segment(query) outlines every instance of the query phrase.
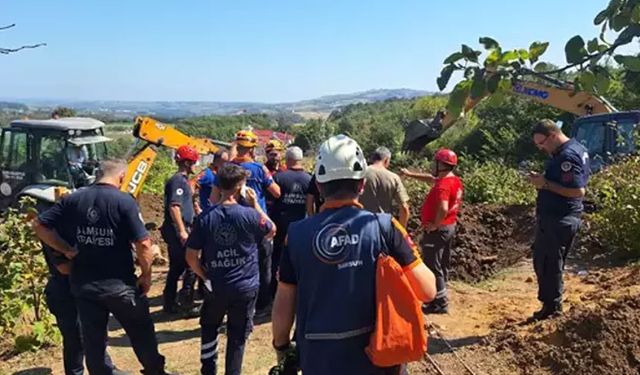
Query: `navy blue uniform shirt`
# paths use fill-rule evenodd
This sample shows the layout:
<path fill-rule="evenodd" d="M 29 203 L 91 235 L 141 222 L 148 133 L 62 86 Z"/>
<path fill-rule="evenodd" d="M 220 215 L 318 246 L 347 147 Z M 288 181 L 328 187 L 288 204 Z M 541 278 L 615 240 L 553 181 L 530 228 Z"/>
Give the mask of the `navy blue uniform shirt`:
<path fill-rule="evenodd" d="M 182 220 L 186 226 L 191 226 L 195 217 L 193 202 L 193 196 L 191 188 L 188 182 L 187 175 L 182 173 L 176 173 L 166 182 L 164 192 L 164 226 L 173 224 L 170 214 L 170 208 L 172 205 L 176 205 L 180 206 L 180 211 L 182 215 Z"/>
<path fill-rule="evenodd" d="M 117 187 L 105 184 L 97 184 L 79 190 L 65 197 L 50 209 L 40 214 L 39 221 L 45 226 L 54 230 L 66 241 L 78 250 L 78 255 L 74 258 L 70 278 L 70 285 L 79 287 L 89 283 L 103 283 L 121 282 L 133 286 L 136 281 L 131 243 L 147 238 L 148 234 L 136 202 L 130 195 L 120 191 Z"/>
<path fill-rule="evenodd" d="M 569 141 L 560 146 L 546 163 L 545 168 L 544 176 L 547 180 L 568 188 L 585 188 L 587 184 L 590 174 L 590 163 L 587 149 L 575 139 L 570 139 Z M 537 215 L 562 217 L 570 215 L 579 215 L 583 210 L 583 198 L 567 198 L 545 189 L 538 190 L 537 203 Z"/>
<path fill-rule="evenodd" d="M 272 228 L 271 223 L 266 220 L 254 209 L 237 204 L 229 205 L 223 205 L 219 204 L 211 207 L 197 218 L 195 222 L 186 245 L 189 249 L 201 250 L 201 261 L 208 278 L 212 283 L 213 289 L 233 293 L 243 293 L 258 289 L 259 285 L 258 256 L 258 244 L 262 239 Z"/>
<path fill-rule="evenodd" d="M 275 221 L 279 229 L 285 230 L 289 223 L 306 218 L 306 195 L 308 194 L 311 180 L 311 175 L 303 170 L 286 170 L 275 175 L 274 180 L 280 187 L 281 191 L 281 195 L 279 199 L 275 200 L 272 210 L 272 214 L 271 218 Z"/>

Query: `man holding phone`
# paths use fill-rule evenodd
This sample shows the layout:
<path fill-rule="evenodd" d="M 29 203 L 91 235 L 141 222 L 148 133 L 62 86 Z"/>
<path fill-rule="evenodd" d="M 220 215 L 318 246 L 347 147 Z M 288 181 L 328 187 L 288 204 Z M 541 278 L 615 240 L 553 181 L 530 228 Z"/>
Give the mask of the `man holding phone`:
<path fill-rule="evenodd" d="M 583 201 L 590 172 L 588 150 L 576 140 L 568 138 L 552 120 L 545 119 L 536 123 L 532 131 L 533 141 L 537 148 L 550 156 L 545 166 L 544 174 L 529 172 L 526 179 L 538 190 L 536 207 L 537 227 L 535 239 L 532 246 L 534 268 L 538 283 L 538 298 L 543 304 L 543 308 L 533 314 L 531 320 L 543 320 L 557 315 L 562 312 L 563 272 L 566 257 L 573 245 L 582 221 Z"/>

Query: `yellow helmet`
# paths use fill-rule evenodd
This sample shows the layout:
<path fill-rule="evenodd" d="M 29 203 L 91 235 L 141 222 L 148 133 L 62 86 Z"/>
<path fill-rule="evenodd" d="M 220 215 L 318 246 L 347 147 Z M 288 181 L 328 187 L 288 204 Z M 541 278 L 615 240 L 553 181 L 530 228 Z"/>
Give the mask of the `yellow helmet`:
<path fill-rule="evenodd" d="M 284 151 L 284 145 L 278 140 L 271 140 L 266 144 L 265 148 L 265 152 L 268 153 L 272 151 Z"/>
<path fill-rule="evenodd" d="M 252 148 L 257 146 L 258 138 L 254 132 L 246 130 L 239 130 L 235 136 L 235 140 L 237 144 L 243 147 Z"/>

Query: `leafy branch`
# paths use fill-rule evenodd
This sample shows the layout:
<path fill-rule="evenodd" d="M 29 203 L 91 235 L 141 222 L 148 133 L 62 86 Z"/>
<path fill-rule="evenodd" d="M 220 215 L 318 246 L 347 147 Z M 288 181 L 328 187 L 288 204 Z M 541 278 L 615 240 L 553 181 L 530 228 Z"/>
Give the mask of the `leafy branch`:
<path fill-rule="evenodd" d="M 545 79 L 551 76 L 575 70 L 577 74 L 572 84 L 575 91 L 585 91 L 597 94 L 604 94 L 611 85 L 611 76 L 606 66 L 607 60 L 603 62 L 603 58 L 612 58 L 627 72 L 640 73 L 640 56 L 615 54 L 616 49 L 631 42 L 640 35 L 640 0 L 610 0 L 609 5 L 594 18 L 594 25 L 602 25 L 600 36 L 586 42 L 579 34 L 573 37 L 565 44 L 566 65 L 558 68 L 539 60 L 549 46 L 548 42 L 534 41 L 527 50 L 523 48 L 504 51 L 497 41 L 489 37 L 481 37 L 478 42 L 484 46 L 486 55 L 482 64 L 479 59 L 483 53 L 463 44 L 461 50 L 450 55 L 443 62 L 444 66 L 437 80 L 438 87 L 441 91 L 446 88 L 454 72 L 458 71 L 463 73 L 463 79 L 454 86 L 446 109 L 454 116 L 459 116 L 468 100 L 477 100 L 490 95 L 502 95 L 511 89 L 513 81 L 521 78 L 526 75 L 532 75 Z M 604 36 L 607 31 L 614 31 L 618 35 L 613 43 L 606 42 Z"/>
<path fill-rule="evenodd" d="M 46 43 L 37 43 L 39 44 L 25 45 L 15 48 L 4 48 L 0 47 L 0 54 L 4 54 L 5 55 L 21 51 L 21 50 L 30 49 L 34 49 L 42 46 L 46 46 Z M 16 24 L 12 24 L 4 26 L 0 26 L 0 31 L 10 29 L 16 26 Z"/>

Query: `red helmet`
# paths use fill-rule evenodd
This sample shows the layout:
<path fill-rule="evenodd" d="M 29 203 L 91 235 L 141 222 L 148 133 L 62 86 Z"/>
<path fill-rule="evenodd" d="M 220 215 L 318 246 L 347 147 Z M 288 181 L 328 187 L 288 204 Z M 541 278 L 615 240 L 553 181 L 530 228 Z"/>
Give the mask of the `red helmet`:
<path fill-rule="evenodd" d="M 457 166 L 458 160 L 457 156 L 453 151 L 448 149 L 442 148 L 435 153 L 434 158 L 436 161 L 453 166 Z"/>
<path fill-rule="evenodd" d="M 199 155 L 197 151 L 192 147 L 187 145 L 183 145 L 178 148 L 176 153 L 175 158 L 178 161 L 190 161 L 196 163 L 199 159 Z"/>

